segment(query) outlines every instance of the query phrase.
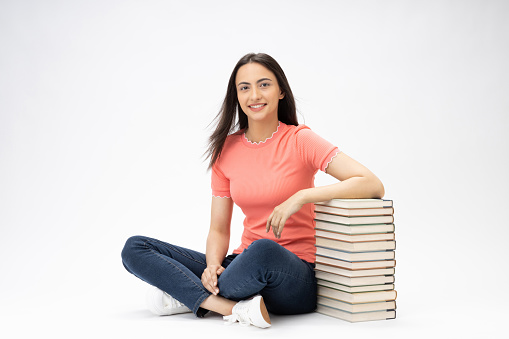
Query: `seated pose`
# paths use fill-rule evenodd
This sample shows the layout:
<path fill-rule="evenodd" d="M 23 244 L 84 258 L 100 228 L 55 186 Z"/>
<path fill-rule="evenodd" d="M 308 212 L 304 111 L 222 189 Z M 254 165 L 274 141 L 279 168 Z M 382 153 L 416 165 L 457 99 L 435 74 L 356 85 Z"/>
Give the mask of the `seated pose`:
<path fill-rule="evenodd" d="M 335 198 L 382 198 L 385 192 L 381 181 L 365 167 L 297 121 L 295 101 L 287 79 L 279 64 L 271 56 L 262 53 L 246 55 L 239 60 L 230 77 L 225 98 L 217 118 L 217 126 L 210 138 L 208 154 L 210 160 L 212 196 L 211 219 L 205 254 L 147 237 L 135 236 L 128 239 L 122 252 L 123 265 L 131 273 L 153 286 L 147 295 L 149 310 L 162 316 L 190 311 L 200 318 L 210 311 L 222 314 L 227 321 L 265 328 L 271 325 L 269 314 L 300 314 L 314 311 L 316 307 L 316 281 L 314 271 L 315 252 L 314 203 Z M 240 246 L 228 255 L 231 217 L 234 203 L 238 205 L 246 216 Z M 340 180 L 335 184 L 314 188 L 314 176 L 319 169 Z"/>

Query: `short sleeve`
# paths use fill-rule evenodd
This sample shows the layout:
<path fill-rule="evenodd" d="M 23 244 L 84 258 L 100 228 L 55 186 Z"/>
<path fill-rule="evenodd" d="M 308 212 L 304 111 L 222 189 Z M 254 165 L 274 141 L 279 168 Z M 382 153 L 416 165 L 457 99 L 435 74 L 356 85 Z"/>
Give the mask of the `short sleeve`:
<path fill-rule="evenodd" d="M 218 161 L 216 161 L 212 167 L 211 184 L 212 191 L 212 195 L 216 197 L 231 198 L 230 189 L 230 181 L 226 178 L 224 174 L 219 167 Z"/>
<path fill-rule="evenodd" d="M 296 133 L 296 146 L 301 157 L 305 164 L 313 169 L 325 171 L 328 165 L 336 155 L 340 153 L 340 150 L 334 145 L 321 137 L 315 133 L 305 125 L 299 125 L 299 128 Z"/>

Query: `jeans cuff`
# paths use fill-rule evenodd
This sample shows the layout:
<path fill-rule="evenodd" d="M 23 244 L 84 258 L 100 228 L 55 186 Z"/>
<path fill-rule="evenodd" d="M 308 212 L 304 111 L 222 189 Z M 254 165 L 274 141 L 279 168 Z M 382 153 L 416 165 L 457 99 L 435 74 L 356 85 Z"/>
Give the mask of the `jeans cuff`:
<path fill-rule="evenodd" d="M 196 316 L 200 318 L 202 318 L 210 311 L 203 308 L 199 307 L 197 311 L 196 312 Z"/>

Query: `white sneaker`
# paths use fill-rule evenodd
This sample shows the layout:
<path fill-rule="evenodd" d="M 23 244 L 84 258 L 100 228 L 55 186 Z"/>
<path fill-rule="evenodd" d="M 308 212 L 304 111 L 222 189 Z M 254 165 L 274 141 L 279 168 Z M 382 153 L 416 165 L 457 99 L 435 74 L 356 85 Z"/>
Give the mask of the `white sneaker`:
<path fill-rule="evenodd" d="M 271 324 L 268 312 L 261 296 L 259 294 L 253 298 L 249 300 L 240 301 L 233 307 L 232 314 L 233 315 L 225 316 L 222 318 L 228 322 L 224 324 L 230 325 L 238 321 L 241 325 L 246 326 L 253 325 L 257 327 L 264 328 L 270 327 Z"/>
<path fill-rule="evenodd" d="M 146 302 L 149 310 L 153 313 L 157 315 L 171 315 L 175 314 L 191 312 L 191 310 L 183 304 L 163 291 L 157 288 L 158 287 L 151 286 L 147 292 L 146 297 Z"/>

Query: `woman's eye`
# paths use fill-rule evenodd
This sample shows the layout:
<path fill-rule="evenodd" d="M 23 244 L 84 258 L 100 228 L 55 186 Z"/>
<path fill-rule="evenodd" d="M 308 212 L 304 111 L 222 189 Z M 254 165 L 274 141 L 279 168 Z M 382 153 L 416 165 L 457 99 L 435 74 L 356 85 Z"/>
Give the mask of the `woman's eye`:
<path fill-rule="evenodd" d="M 267 87 L 271 85 L 268 83 L 262 83 L 261 82 L 260 87 Z"/>
<path fill-rule="evenodd" d="M 242 86 L 240 89 L 241 91 L 249 89 L 248 88 L 248 86 Z"/>

